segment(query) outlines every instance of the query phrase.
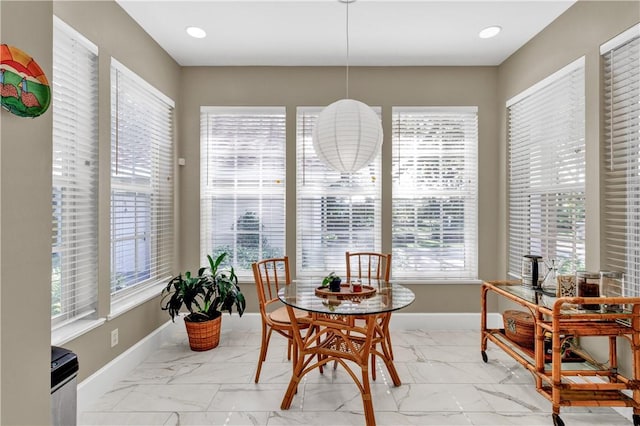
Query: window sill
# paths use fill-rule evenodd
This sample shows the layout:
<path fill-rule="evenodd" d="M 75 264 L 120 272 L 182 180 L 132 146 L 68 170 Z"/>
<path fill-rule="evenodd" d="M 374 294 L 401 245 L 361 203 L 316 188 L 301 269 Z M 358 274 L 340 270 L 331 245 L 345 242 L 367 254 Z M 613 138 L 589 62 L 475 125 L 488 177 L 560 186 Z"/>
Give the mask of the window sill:
<path fill-rule="evenodd" d="M 107 321 L 104 317 L 99 319 L 81 319 L 59 327 L 52 330 L 51 337 L 51 344 L 55 346 L 60 346 L 102 325 Z"/>
<path fill-rule="evenodd" d="M 162 290 L 167 284 L 162 282 L 157 282 L 137 291 L 138 292 L 131 293 L 112 302 L 111 307 L 111 313 L 107 316 L 107 320 L 111 320 L 125 313 L 150 300 L 160 295 Z"/>
<path fill-rule="evenodd" d="M 391 282 L 403 285 L 481 285 L 483 282 L 483 280 L 477 279 L 445 279 L 447 278 L 439 279 L 421 279 L 401 278 L 397 279 L 391 278 Z"/>

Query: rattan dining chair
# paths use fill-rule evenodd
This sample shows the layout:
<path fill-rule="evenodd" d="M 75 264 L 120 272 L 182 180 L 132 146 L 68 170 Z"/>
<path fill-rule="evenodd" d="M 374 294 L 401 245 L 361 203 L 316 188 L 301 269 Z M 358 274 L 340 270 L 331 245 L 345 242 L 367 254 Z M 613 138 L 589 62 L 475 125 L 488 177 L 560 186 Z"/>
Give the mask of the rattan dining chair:
<path fill-rule="evenodd" d="M 266 359 L 270 339 L 273 331 L 287 338 L 288 342 L 287 356 L 289 360 L 297 358 L 297 348 L 293 339 L 293 331 L 289 315 L 286 308 L 278 298 L 278 291 L 281 287 L 291 283 L 289 269 L 288 256 L 280 258 L 273 258 L 261 260 L 252 264 L 262 323 L 262 334 L 260 354 L 254 383 L 258 383 L 261 371 L 262 364 Z M 296 317 L 306 317 L 309 313 L 299 310 L 294 310 Z"/>
<path fill-rule="evenodd" d="M 389 281 L 391 269 L 391 261 L 392 255 L 390 254 L 371 252 L 345 252 L 346 262 L 346 270 L 347 280 L 356 279 L 380 279 L 385 281 Z"/>
<path fill-rule="evenodd" d="M 392 255 L 389 253 L 365 252 L 345 252 L 347 284 L 354 279 L 380 280 L 389 281 L 391 269 L 391 263 Z M 380 327 L 383 332 L 390 354 L 392 360 L 393 354 L 390 335 L 388 327 L 391 317 L 391 313 L 382 316 Z M 375 359 L 375 355 L 372 351 L 371 358 L 371 373 L 374 380 L 376 379 Z M 357 318 L 357 320 L 363 320 L 363 318 Z"/>

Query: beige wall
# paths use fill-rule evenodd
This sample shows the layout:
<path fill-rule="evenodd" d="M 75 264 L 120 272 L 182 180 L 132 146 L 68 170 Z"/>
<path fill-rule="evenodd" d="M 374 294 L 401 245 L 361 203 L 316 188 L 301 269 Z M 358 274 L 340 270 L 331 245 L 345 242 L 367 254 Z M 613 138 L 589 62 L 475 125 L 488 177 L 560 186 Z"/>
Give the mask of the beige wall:
<path fill-rule="evenodd" d="M 49 77 L 52 63 L 51 24 L 53 12 L 100 47 L 100 217 L 109 216 L 109 59 L 111 55 L 176 101 L 178 156 L 186 158 L 188 166 L 178 168 L 180 204 L 178 269 L 196 268 L 199 263 L 199 105 L 283 105 L 287 107 L 288 181 L 295 182 L 295 107 L 302 105 L 325 105 L 344 96 L 344 67 L 306 67 L 181 68 L 113 2 L 18 2 L 0 1 L 0 42 L 18 46 L 36 58 Z M 479 277 L 485 279 L 504 278 L 506 269 L 506 162 L 505 101 L 582 54 L 587 54 L 587 127 L 588 161 L 597 165 L 599 61 L 598 45 L 640 20 L 637 2 L 580 2 L 499 67 L 440 67 L 350 68 L 350 95 L 370 104 L 382 106 L 385 141 L 383 148 L 383 173 L 391 175 L 390 117 L 392 105 L 475 105 L 479 107 Z M 0 424 L 49 424 L 49 373 L 46 369 L 50 342 L 51 144 L 51 110 L 35 120 L 20 118 L 0 111 Z M 81 381 L 168 320 L 157 298 L 66 344 L 79 355 Z M 451 285 L 412 285 L 418 299 L 406 312 L 477 312 L 479 308 L 479 286 Z M 597 166 L 590 167 L 588 186 L 589 219 L 588 240 L 589 251 L 588 267 L 598 268 L 599 252 Z M 105 316 L 109 309 L 109 257 L 105 255 L 98 260 L 100 287 L 100 316 Z M 109 221 L 101 220 L 100 253 L 109 253 Z M 287 221 L 287 253 L 295 253 L 295 220 Z M 242 283 L 251 311 L 256 310 L 252 283 Z M 295 218 L 295 191 L 288 191 L 287 218 Z M 119 327 L 120 344 L 112 349 L 109 344 L 109 332 Z M 386 225 L 383 237 L 383 250 L 390 250 L 391 232 Z M 383 220 L 388 223 L 392 206 L 383 205 Z M 387 198 L 391 190 L 389 179 L 383 180 L 383 192 Z M 25 31 L 22 18 L 29 16 L 29 31 Z"/>
<path fill-rule="evenodd" d="M 0 425 L 50 425 L 50 371 L 47 367 L 50 356 L 51 328 L 50 314 L 51 290 L 51 205 L 52 107 L 43 115 L 34 119 L 16 117 L 4 110 L 0 111 L 0 228 L 2 238 L 0 242 L 0 360 Z M 97 45 L 99 49 L 100 131 L 100 217 L 109 218 L 110 98 L 110 55 L 114 57 L 179 103 L 180 67 L 112 1 L 90 2 L 58 2 L 0 1 L 1 42 L 18 47 L 35 58 L 52 82 L 52 17 L 54 13 Z M 168 316 L 158 308 L 160 301 L 156 298 L 63 345 L 78 354 L 80 366 L 79 381 L 103 366 L 168 320 Z M 98 265 L 100 286 L 99 313 L 103 318 L 109 311 L 109 271 L 108 256 L 99 256 Z M 99 253 L 109 253 L 109 220 L 101 220 Z M 114 349 L 110 348 L 110 330 L 118 327 L 120 342 Z"/>
<path fill-rule="evenodd" d="M 601 61 L 599 49 L 602 44 L 634 25 L 640 22 L 640 1 L 589 1 L 581 0 L 514 54 L 499 67 L 499 116 L 501 189 L 501 224 L 499 244 L 501 263 L 499 269 L 506 272 L 507 228 L 508 215 L 506 182 L 507 170 L 506 101 L 566 65 L 581 57 L 585 56 L 586 172 L 586 269 L 600 271 L 601 243 L 601 210 L 605 207 L 601 204 L 600 183 L 601 98 Z M 598 359 L 606 359 L 608 347 L 603 340 L 582 338 L 581 343 Z M 632 358 L 627 343 L 620 346 L 621 368 L 627 375 L 631 373 Z M 500 299 L 498 309 L 502 311 L 512 306 Z"/>
<path fill-rule="evenodd" d="M 506 101 L 534 84 L 581 57 L 585 56 L 586 146 L 586 269 L 600 271 L 600 207 L 600 126 L 601 68 L 599 48 L 604 43 L 640 21 L 640 1 L 587 1 L 581 0 L 499 66 L 498 79 L 498 116 L 500 144 L 500 202 L 501 208 L 499 234 L 499 272 L 507 272 L 507 231 L 508 211 L 506 181 L 507 173 Z"/>
<path fill-rule="evenodd" d="M 285 106 L 287 114 L 287 230 L 286 251 L 290 258 L 292 272 L 296 270 L 295 211 L 295 154 L 296 106 L 324 106 L 345 96 L 345 67 L 191 67 L 183 69 L 183 107 L 179 113 L 181 126 L 179 151 L 178 155 L 186 159 L 186 167 L 180 167 L 180 205 L 184 207 L 180 224 L 180 263 L 188 269 L 196 269 L 199 262 L 199 167 L 200 145 L 199 106 Z M 383 228 L 382 250 L 391 251 L 390 219 L 391 215 L 391 106 L 477 106 L 479 110 L 479 277 L 488 279 L 500 276 L 495 264 L 498 222 L 496 214 L 499 199 L 498 186 L 499 147 L 496 127 L 497 83 L 497 67 L 351 67 L 349 80 L 351 97 L 382 108 L 384 134 L 382 182 L 383 200 L 382 214 Z M 430 285 L 412 286 L 419 296 L 411 307 L 403 312 L 479 312 L 479 285 Z M 253 284 L 242 286 L 250 303 L 256 299 Z"/>
<path fill-rule="evenodd" d="M 113 1 L 61 1 L 54 3 L 53 13 L 98 46 L 99 52 L 99 187 L 99 217 L 109 218 L 110 145 L 110 83 L 110 62 L 112 56 L 177 103 L 175 109 L 179 108 L 180 88 L 180 66 L 163 50 Z M 168 315 L 159 309 L 160 303 L 157 297 L 139 307 L 108 321 L 104 325 L 63 345 L 78 354 L 80 363 L 79 382 L 96 371 L 168 320 Z M 110 312 L 110 266 L 109 262 L 110 240 L 110 220 L 99 220 L 99 317 L 106 317 Z M 116 327 L 119 331 L 119 344 L 112 349 L 110 343 L 110 332 Z"/>
<path fill-rule="evenodd" d="M 0 272 L 1 290 L 0 323 L 1 378 L 0 423 L 9 425 L 49 424 L 50 374 L 47 362 L 50 358 L 51 200 L 51 134 L 52 120 L 51 109 L 36 119 L 16 117 L 3 109 L 0 113 L 0 227 L 2 234 L 0 245 L 1 268 Z M 48 77 L 52 74 L 52 43 L 42 42 L 42 35 L 52 32 L 51 4 L 35 2 L 22 3 L 2 1 L 0 8 L 1 43 L 16 46 L 36 59 Z M 29 31 L 25 31 L 24 21 L 18 17 L 29 19 Z"/>

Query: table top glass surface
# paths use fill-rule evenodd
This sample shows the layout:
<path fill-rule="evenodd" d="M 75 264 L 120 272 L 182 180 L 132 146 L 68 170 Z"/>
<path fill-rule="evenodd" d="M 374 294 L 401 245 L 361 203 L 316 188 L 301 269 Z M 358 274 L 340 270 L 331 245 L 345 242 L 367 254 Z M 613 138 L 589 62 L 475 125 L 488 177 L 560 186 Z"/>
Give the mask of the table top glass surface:
<path fill-rule="evenodd" d="M 554 292 L 545 291 L 540 288 L 534 289 L 530 287 L 523 286 L 520 281 L 491 281 L 490 284 L 493 284 L 497 287 L 517 297 L 522 300 L 532 303 L 552 308 L 557 298 Z"/>
<path fill-rule="evenodd" d="M 523 286 L 520 281 L 491 281 L 488 283 L 526 302 L 551 309 L 553 309 L 554 305 L 560 299 L 562 302 L 560 309 L 563 314 L 581 314 L 600 313 L 600 309 L 594 310 L 581 309 L 580 305 L 573 301 L 573 297 L 558 298 L 554 292 L 539 288 L 534 289 L 530 287 Z"/>
<path fill-rule="evenodd" d="M 359 297 L 349 298 L 339 299 L 337 295 L 317 296 L 315 290 L 321 285 L 321 280 L 299 280 L 279 290 L 278 297 L 286 304 L 296 308 L 311 312 L 342 315 L 363 315 L 389 312 L 401 309 L 411 304 L 415 299 L 415 294 L 409 289 L 401 285 L 381 280 L 366 280 L 362 280 L 363 286 L 369 286 L 375 288 L 375 293 L 368 297 Z"/>

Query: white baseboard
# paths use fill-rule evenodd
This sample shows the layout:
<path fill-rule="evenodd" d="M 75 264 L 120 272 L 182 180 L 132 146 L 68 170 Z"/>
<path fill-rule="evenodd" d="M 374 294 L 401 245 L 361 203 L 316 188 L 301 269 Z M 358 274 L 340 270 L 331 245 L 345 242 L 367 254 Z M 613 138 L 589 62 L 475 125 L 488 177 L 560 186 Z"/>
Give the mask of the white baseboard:
<path fill-rule="evenodd" d="M 415 329 L 432 330 L 480 330 L 480 313 L 404 313 L 398 312 L 392 314 L 390 326 L 391 330 L 411 330 Z M 230 316 L 226 314 L 223 318 L 223 330 L 227 328 L 238 330 L 250 330 L 259 331 L 261 326 L 259 313 L 249 313 L 240 318 L 234 314 Z M 487 326 L 490 328 L 500 328 L 503 326 L 502 315 L 497 313 L 488 313 L 487 318 Z"/>
<path fill-rule="evenodd" d="M 102 395 L 110 390 L 157 349 L 167 342 L 172 341 L 172 336 L 184 330 L 184 326 L 180 320 L 173 324 L 170 320 L 160 327 L 79 384 L 77 390 L 77 405 L 78 413 L 87 411 L 93 402 L 99 399 Z M 390 325 L 391 330 L 480 330 L 480 313 L 451 314 L 447 313 L 418 313 L 414 314 L 406 313 L 393 313 Z M 236 314 L 223 316 L 223 332 L 233 330 L 260 331 L 261 321 L 259 313 L 245 313 L 241 319 Z M 487 318 L 488 328 L 500 328 L 502 324 L 502 318 L 500 314 L 490 313 Z"/>
<path fill-rule="evenodd" d="M 124 378 L 167 340 L 174 329 L 175 325 L 170 320 L 137 343 L 90 376 L 77 385 L 77 412 L 80 413 L 88 410 L 93 402 L 98 400 L 101 396 L 112 389 L 115 384 Z"/>

